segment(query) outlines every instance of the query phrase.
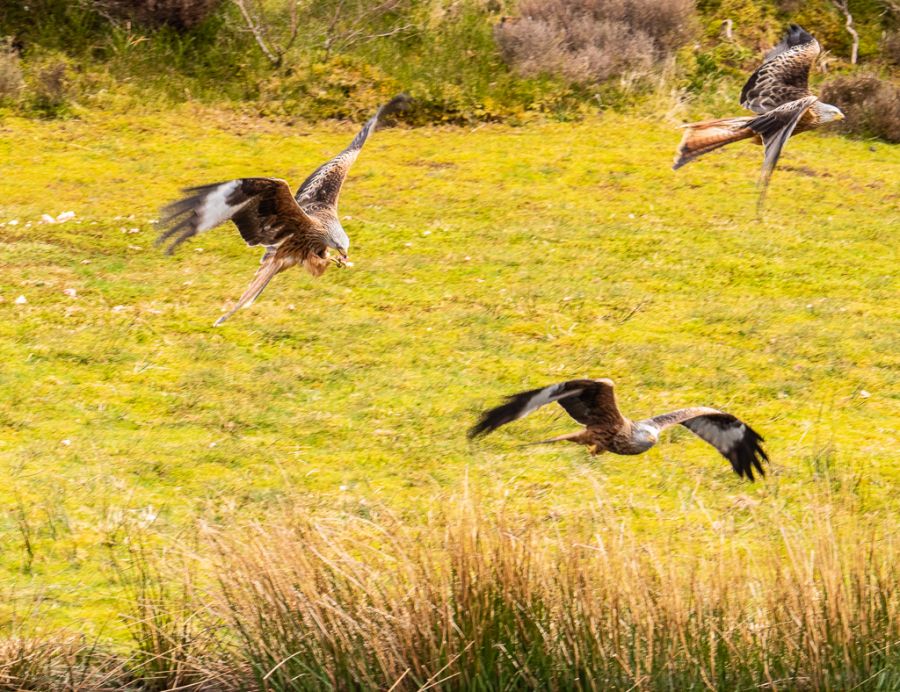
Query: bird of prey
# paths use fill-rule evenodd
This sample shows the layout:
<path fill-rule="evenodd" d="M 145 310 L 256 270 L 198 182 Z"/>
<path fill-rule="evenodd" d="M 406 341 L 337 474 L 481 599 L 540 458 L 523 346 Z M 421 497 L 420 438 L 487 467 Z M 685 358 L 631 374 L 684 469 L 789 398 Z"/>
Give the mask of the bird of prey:
<path fill-rule="evenodd" d="M 733 469 L 739 476 L 754 480 L 754 468 L 761 476 L 765 475 L 762 464 L 768 458 L 760 443 L 764 440 L 758 433 L 733 415 L 709 407 L 690 407 L 638 421 L 632 421 L 621 414 L 616 403 L 613 380 L 608 379 L 576 379 L 512 395 L 503 404 L 485 412 L 468 433 L 470 439 L 490 433 L 505 424 L 521 418 L 547 404 L 557 402 L 575 420 L 585 426 L 583 430 L 561 435 L 535 444 L 567 441 L 588 446 L 593 456 L 607 451 L 618 455 L 635 455 L 645 452 L 655 445 L 661 432 L 670 426 L 681 424 L 714 447 L 730 462 Z"/>
<path fill-rule="evenodd" d="M 758 144 L 764 144 L 764 159 L 760 179 L 760 194 L 758 208 L 762 207 L 767 186 L 784 144 L 792 134 L 812 130 L 825 123 L 843 119 L 844 115 L 838 107 L 821 102 L 808 88 L 808 78 L 810 70 L 820 52 L 820 46 L 816 39 L 798 25 L 792 23 L 783 38 L 766 56 L 763 63 L 751 76 L 741 91 L 741 105 L 757 115 L 736 117 L 687 124 L 672 169 L 677 169 L 705 154 L 733 142 L 751 138 Z"/>
<path fill-rule="evenodd" d="M 174 237 L 166 252 L 170 255 L 180 244 L 199 233 L 216 227 L 231 219 L 248 246 L 262 245 L 265 249 L 260 266 L 249 286 L 232 309 L 214 323 L 220 325 L 240 308 L 252 304 L 275 275 L 295 265 L 303 265 L 314 277 L 322 276 L 331 261 L 340 267 L 347 265 L 350 241 L 339 220 L 337 209 L 338 196 L 348 172 L 367 139 L 382 117 L 405 106 L 410 98 L 401 94 L 382 107 L 365 124 L 346 149 L 316 169 L 293 195 L 287 182 L 276 178 L 245 178 L 185 189 L 188 196 L 164 208 L 162 224 L 173 224 L 159 236 L 157 245 Z M 336 250 L 337 256 L 331 256 L 329 250 Z"/>

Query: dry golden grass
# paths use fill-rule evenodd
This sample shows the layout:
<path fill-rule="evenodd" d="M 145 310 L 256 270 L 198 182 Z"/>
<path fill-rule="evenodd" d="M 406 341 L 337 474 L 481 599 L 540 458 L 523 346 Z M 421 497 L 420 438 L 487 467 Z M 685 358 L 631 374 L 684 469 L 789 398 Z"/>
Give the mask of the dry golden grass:
<path fill-rule="evenodd" d="M 214 538 L 217 610 L 235 639 L 234 669 L 247 665 L 260 689 L 680 689 L 896 689 L 900 654 L 900 589 L 893 568 L 900 554 L 894 538 L 863 527 L 857 515 L 821 496 L 814 512 L 798 521 L 774 509 L 751 509 L 752 522 L 779 527 L 751 549 L 731 542 L 735 527 L 712 521 L 702 546 L 686 554 L 674 539 L 639 539 L 624 520 L 600 507 L 588 523 L 563 529 L 543 520 L 483 513 L 477 502 L 465 497 L 450 514 L 433 515 L 423 524 L 357 522 L 332 524 L 285 520 Z"/>

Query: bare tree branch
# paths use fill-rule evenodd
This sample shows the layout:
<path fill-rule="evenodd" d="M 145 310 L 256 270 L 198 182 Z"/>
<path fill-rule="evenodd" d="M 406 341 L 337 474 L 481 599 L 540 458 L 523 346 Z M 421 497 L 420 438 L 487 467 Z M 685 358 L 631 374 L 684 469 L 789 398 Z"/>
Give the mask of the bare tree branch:
<path fill-rule="evenodd" d="M 248 8 L 245 0 L 231 0 L 237 6 L 247 26 L 266 58 L 277 68 L 281 66 L 285 55 L 293 45 L 299 33 L 299 18 L 297 8 L 300 0 L 289 3 L 289 34 L 287 40 L 280 46 L 269 37 L 268 23 L 264 19 L 263 9 L 260 2 L 257 8 L 258 16 L 254 17 Z"/>
<path fill-rule="evenodd" d="M 832 2 L 844 16 L 846 21 L 845 26 L 852 39 L 851 55 L 850 62 L 855 65 L 857 63 L 859 44 L 859 35 L 853 25 L 853 19 L 848 6 L 848 0 L 832 0 Z"/>
<path fill-rule="evenodd" d="M 733 19 L 727 18 L 721 22 L 721 29 L 723 32 L 726 39 L 730 41 L 733 40 Z"/>
<path fill-rule="evenodd" d="M 239 10 L 247 27 L 265 57 L 277 68 L 283 64 L 285 56 L 298 39 L 301 22 L 306 28 L 305 33 L 322 36 L 320 45 L 324 47 L 326 61 L 334 50 L 346 49 L 354 45 L 381 38 L 399 35 L 414 30 L 414 24 L 397 22 L 395 26 L 380 20 L 391 13 L 408 7 L 408 0 L 384 0 L 373 2 L 369 0 L 333 0 L 329 2 L 309 2 L 300 10 L 301 0 L 291 0 L 288 7 L 289 13 L 287 32 L 273 30 L 278 27 L 266 16 L 263 0 L 231 0 Z M 316 24 L 320 27 L 318 31 L 308 28 Z"/>

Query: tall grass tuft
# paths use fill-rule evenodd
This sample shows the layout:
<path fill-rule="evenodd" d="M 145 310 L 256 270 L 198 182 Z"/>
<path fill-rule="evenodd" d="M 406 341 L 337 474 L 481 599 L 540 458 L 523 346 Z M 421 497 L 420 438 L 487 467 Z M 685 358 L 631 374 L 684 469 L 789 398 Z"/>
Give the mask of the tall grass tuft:
<path fill-rule="evenodd" d="M 125 620 L 131 637 L 130 655 L 124 666 L 133 680 L 140 682 L 141 689 L 150 692 L 177 689 L 219 689 L 221 673 L 218 663 L 220 647 L 216 622 L 199 616 L 202 599 L 195 593 L 194 584 L 195 573 L 185 565 L 179 568 L 184 559 L 168 555 L 154 558 L 142 547 L 132 548 L 129 568 L 120 572 L 127 589 L 130 612 Z"/>
<path fill-rule="evenodd" d="M 121 689 L 125 682 L 121 660 L 81 636 L 63 633 L 36 633 L 12 632 L 0 639 L 0 690 L 44 690 L 51 692 L 62 690 L 104 690 Z"/>
<path fill-rule="evenodd" d="M 332 689 L 620 689 L 665 690 L 738 689 L 895 689 L 900 683 L 900 590 L 894 568 L 899 546 L 889 538 L 869 535 L 848 516 L 835 517 L 828 506 L 799 522 L 782 515 L 759 518 L 771 522 L 769 535 L 752 552 L 730 548 L 727 528 L 710 528 L 709 542 L 696 552 L 656 539 L 648 544 L 618 519 L 600 512 L 582 526 L 550 530 L 539 521 L 487 516 L 470 502 L 451 515 L 433 517 L 424 528 L 393 521 L 375 524 L 360 519 L 338 525 L 297 521 L 215 538 L 221 615 L 235 634 L 234 667 L 248 666 L 255 686 L 267 690 Z"/>

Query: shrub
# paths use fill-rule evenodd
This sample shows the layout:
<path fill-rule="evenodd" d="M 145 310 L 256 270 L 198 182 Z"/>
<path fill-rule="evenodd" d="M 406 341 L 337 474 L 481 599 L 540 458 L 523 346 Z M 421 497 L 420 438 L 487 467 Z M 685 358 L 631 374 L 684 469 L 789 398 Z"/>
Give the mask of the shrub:
<path fill-rule="evenodd" d="M 886 61 L 895 66 L 900 66 L 900 30 L 895 30 L 886 34 L 882 42 L 881 51 L 883 56 Z"/>
<path fill-rule="evenodd" d="M 129 19 L 141 24 L 152 25 L 169 25 L 181 30 L 191 29 L 210 17 L 222 3 L 222 0 L 96 0 L 95 4 L 98 9 L 114 18 Z"/>
<path fill-rule="evenodd" d="M 543 74 L 558 75 L 577 83 L 599 82 L 629 72 L 646 72 L 685 42 L 690 35 L 694 24 L 694 3 L 690 0 L 524 0 L 520 7 L 521 17 L 503 20 L 496 28 L 495 37 L 506 62 L 524 76 L 534 76 Z"/>
<path fill-rule="evenodd" d="M 823 101 L 836 105 L 842 109 L 847 118 L 838 125 L 845 132 L 866 136 L 873 136 L 895 143 L 900 142 L 900 86 L 872 75 L 840 77 L 823 85 L 820 95 Z"/>
<path fill-rule="evenodd" d="M 42 117 L 59 117 L 68 113 L 70 84 L 70 69 L 68 61 L 62 56 L 49 56 L 35 61 L 30 64 L 25 93 L 29 108 L 36 114 Z"/>
<path fill-rule="evenodd" d="M 17 100 L 22 87 L 23 81 L 18 54 L 11 44 L 10 39 L 0 41 L 0 103 Z"/>

